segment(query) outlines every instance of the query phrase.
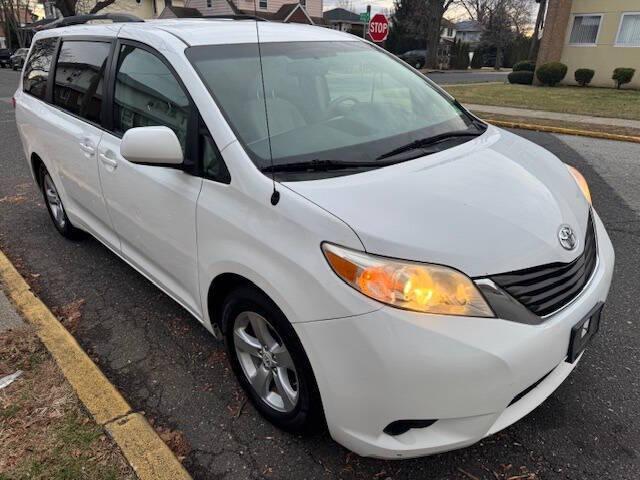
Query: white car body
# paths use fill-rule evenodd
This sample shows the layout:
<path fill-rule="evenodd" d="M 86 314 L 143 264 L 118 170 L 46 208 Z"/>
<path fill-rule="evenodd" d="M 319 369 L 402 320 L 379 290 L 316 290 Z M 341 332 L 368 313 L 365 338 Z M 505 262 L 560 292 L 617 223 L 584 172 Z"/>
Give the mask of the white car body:
<path fill-rule="evenodd" d="M 189 92 L 222 155 L 233 180 L 228 184 L 213 182 L 176 169 L 132 164 L 120 155 L 120 138 L 23 92 L 21 86 L 16 93 L 16 119 L 27 160 L 38 156 L 52 175 L 72 224 L 92 234 L 184 307 L 211 332 L 217 333 L 210 310 L 217 280 L 231 274 L 250 280 L 273 300 L 291 322 L 306 351 L 318 383 L 329 431 L 334 439 L 360 455 L 387 458 L 415 457 L 467 446 L 514 423 L 541 403 L 559 386 L 577 364 L 565 362 L 572 327 L 608 296 L 615 256 L 604 226 L 561 161 L 549 152 L 509 132 L 491 126 L 482 136 L 449 149 L 390 167 L 335 178 L 279 183 L 280 201 L 275 207 L 269 202 L 274 186 L 271 178 L 257 169 L 184 53 L 186 46 L 257 42 L 254 22 L 198 20 L 172 20 L 68 27 L 40 32 L 35 38 L 100 36 L 138 41 L 154 48 L 169 62 Z M 567 223 L 584 239 L 591 210 L 595 224 L 598 262 L 588 284 L 569 305 L 535 325 L 502 319 L 424 314 L 388 307 L 348 287 L 332 270 L 320 250 L 323 242 L 383 256 L 452 266 L 474 279 L 557 262 L 570 263 L 580 252 L 564 250 L 558 241 L 558 227 Z M 261 25 L 260 42 L 364 41 L 326 28 L 266 23 Z M 386 425 L 401 419 L 438 419 L 433 425 L 394 436 L 382 432 Z M 535 386 L 513 404 L 512 399 L 531 386 Z"/>

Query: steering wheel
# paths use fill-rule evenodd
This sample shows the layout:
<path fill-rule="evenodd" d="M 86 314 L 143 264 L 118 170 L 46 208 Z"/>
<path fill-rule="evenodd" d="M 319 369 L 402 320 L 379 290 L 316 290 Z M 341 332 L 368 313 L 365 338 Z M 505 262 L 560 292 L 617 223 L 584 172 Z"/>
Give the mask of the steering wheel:
<path fill-rule="evenodd" d="M 339 108 L 342 104 L 347 102 L 351 102 L 355 105 L 362 103 L 358 99 L 352 96 L 345 96 L 347 95 L 338 97 L 330 102 L 327 107 L 327 117 L 331 118 L 336 114 Z"/>

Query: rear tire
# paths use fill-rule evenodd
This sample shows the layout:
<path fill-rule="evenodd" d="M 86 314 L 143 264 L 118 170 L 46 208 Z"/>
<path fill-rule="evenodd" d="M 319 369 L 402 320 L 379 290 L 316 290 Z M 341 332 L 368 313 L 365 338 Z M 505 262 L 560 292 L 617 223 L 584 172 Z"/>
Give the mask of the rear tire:
<path fill-rule="evenodd" d="M 57 189 L 47 169 L 42 165 L 40 169 L 40 185 L 43 193 L 44 201 L 50 216 L 58 232 L 66 238 L 71 239 L 78 239 L 81 235 L 81 231 L 74 227 L 68 218 Z"/>
<path fill-rule="evenodd" d="M 291 324 L 280 310 L 263 292 L 252 286 L 243 286 L 229 294 L 225 301 L 222 312 L 222 318 L 229 361 L 240 384 L 257 410 L 268 420 L 281 429 L 292 432 L 313 432 L 318 430 L 324 417 L 319 392 L 308 358 Z"/>

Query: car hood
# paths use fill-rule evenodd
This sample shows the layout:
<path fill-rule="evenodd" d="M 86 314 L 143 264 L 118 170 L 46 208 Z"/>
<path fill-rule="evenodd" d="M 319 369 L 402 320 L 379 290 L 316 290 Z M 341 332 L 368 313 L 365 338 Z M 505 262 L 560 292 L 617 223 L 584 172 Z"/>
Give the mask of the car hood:
<path fill-rule="evenodd" d="M 506 272 L 554 262 L 568 262 L 576 258 L 581 249 L 581 244 L 573 251 L 566 251 L 559 243 L 558 234 L 561 225 L 568 224 L 576 232 L 579 242 L 585 237 L 589 206 L 565 165 L 548 151 L 520 137 L 491 126 L 482 136 L 448 150 L 417 159 L 368 172 L 328 179 L 283 183 L 289 188 L 340 218 L 356 232 L 367 252 L 397 258 L 453 266 L 474 277 Z"/>

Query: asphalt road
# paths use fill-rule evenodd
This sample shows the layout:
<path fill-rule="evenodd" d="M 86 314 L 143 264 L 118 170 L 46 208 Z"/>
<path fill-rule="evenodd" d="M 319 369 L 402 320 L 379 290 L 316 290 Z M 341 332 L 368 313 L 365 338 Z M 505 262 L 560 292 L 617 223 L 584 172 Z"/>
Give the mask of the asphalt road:
<path fill-rule="evenodd" d="M 436 83 L 440 85 L 456 84 L 475 83 L 500 82 L 506 82 L 507 78 L 509 72 L 503 71 L 497 72 L 485 70 L 479 71 L 451 71 L 433 72 L 426 75 Z"/>
<path fill-rule="evenodd" d="M 517 132 L 542 145 L 582 171 L 590 183 L 595 204 L 611 235 L 617 254 L 617 267 L 602 329 L 569 379 L 540 407 L 512 427 L 469 448 L 422 459 L 390 462 L 360 458 L 334 443 L 326 433 L 304 438 L 280 432 L 262 419 L 244 399 L 230 370 L 222 347 L 181 308 L 94 239 L 69 242 L 55 232 L 39 194 L 31 181 L 13 120 L 13 111 L 8 100 L 17 82 L 17 74 L 0 69 L 0 248 L 8 255 L 43 301 L 63 318 L 80 343 L 137 410 L 143 411 L 160 427 L 182 432 L 190 446 L 183 463 L 196 479 L 421 479 L 482 479 L 509 478 L 533 471 L 541 479 L 636 479 L 640 477 L 640 340 L 636 300 L 640 292 L 640 145 L 525 132 Z"/>

